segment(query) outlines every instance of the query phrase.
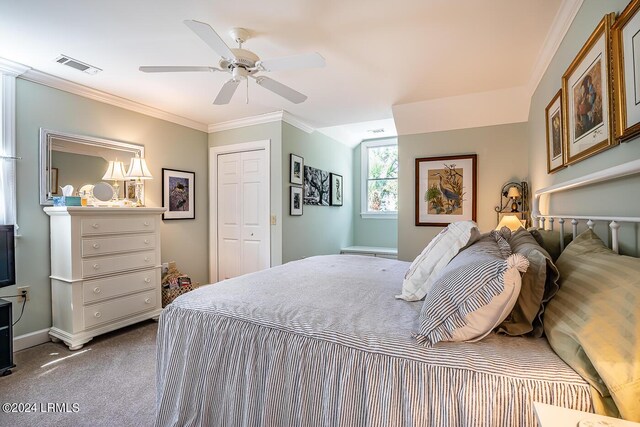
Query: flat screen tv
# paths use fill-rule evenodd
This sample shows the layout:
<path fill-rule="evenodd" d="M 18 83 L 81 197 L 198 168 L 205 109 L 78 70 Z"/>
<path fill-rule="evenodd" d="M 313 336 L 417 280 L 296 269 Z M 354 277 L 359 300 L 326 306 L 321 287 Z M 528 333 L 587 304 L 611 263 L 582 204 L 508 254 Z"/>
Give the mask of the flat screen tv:
<path fill-rule="evenodd" d="M 14 235 L 14 225 L 0 225 L 0 287 L 13 285 L 16 283 L 15 272 L 15 258 Z"/>

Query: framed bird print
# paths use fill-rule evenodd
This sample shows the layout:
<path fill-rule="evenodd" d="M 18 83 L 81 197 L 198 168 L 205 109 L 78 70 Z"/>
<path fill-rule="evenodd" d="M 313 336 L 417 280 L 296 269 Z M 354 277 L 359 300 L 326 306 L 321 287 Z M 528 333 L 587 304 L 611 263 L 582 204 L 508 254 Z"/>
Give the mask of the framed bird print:
<path fill-rule="evenodd" d="M 415 159 L 415 226 L 445 226 L 453 222 L 467 220 L 476 220 L 477 154 L 449 156 L 422 158 Z"/>
<path fill-rule="evenodd" d="M 195 172 L 186 171 L 163 168 L 162 173 L 163 186 L 162 201 L 163 205 L 167 210 L 163 215 L 163 220 L 186 219 L 195 219 Z"/>

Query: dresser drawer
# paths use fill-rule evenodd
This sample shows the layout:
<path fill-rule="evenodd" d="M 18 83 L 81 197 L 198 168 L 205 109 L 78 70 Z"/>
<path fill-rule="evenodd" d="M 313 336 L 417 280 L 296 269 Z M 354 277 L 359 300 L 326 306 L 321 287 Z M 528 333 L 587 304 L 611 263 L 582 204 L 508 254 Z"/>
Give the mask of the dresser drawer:
<path fill-rule="evenodd" d="M 156 239 L 154 234 L 145 234 L 141 235 L 104 238 L 82 239 L 82 257 L 114 253 L 153 249 L 156 244 Z"/>
<path fill-rule="evenodd" d="M 83 309 L 84 319 L 84 327 L 89 328 L 113 321 L 156 308 L 157 303 L 155 290 L 144 292 L 84 307 Z"/>
<path fill-rule="evenodd" d="M 82 236 L 98 235 L 105 234 L 133 233 L 146 232 L 151 232 L 155 231 L 155 219 L 151 216 L 129 216 L 131 217 L 113 218 L 84 218 L 81 222 L 81 232 Z"/>
<path fill-rule="evenodd" d="M 91 303 L 110 298 L 141 291 L 155 288 L 159 286 L 157 269 L 151 269 L 138 272 L 123 274 L 106 278 L 85 281 L 82 286 L 84 304 Z"/>
<path fill-rule="evenodd" d="M 144 251 L 135 253 L 117 256 L 105 256 L 88 259 L 82 261 L 82 277 L 85 278 L 120 272 L 124 272 L 135 269 L 155 267 L 156 251 Z"/>

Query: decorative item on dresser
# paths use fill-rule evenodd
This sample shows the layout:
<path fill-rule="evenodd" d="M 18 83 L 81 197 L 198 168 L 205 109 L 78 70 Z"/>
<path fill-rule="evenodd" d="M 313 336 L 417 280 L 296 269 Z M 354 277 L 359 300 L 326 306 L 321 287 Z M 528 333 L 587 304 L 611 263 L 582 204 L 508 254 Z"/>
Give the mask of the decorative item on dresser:
<path fill-rule="evenodd" d="M 97 208 L 75 207 L 45 207 L 45 212 L 50 216 L 51 244 L 51 276 L 53 325 L 49 333 L 53 340 L 62 340 L 72 350 L 78 350 L 95 336 L 150 318 L 157 318 L 161 311 L 161 287 L 160 220 L 165 208 Z"/>
<path fill-rule="evenodd" d="M 520 182 L 512 181 L 504 184 L 500 191 L 500 198 L 499 205 L 495 206 L 494 210 L 497 212 L 497 222 L 499 225 L 505 216 L 515 216 L 522 222 L 522 226 L 526 227 L 529 220 L 529 190 L 528 183 L 525 181 Z"/>

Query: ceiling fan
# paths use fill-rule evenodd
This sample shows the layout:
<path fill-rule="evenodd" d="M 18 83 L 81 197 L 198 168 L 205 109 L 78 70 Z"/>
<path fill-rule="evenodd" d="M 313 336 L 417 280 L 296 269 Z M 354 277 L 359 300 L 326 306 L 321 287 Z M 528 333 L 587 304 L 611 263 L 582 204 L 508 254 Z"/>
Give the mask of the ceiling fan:
<path fill-rule="evenodd" d="M 218 71 L 231 73 L 232 78 L 223 85 L 213 103 L 217 105 L 223 105 L 229 103 L 241 81 L 245 80 L 249 77 L 255 79 L 257 84 L 296 104 L 303 102 L 307 99 L 307 96 L 291 88 L 268 77 L 256 74 L 260 72 L 266 72 L 300 68 L 324 67 L 325 59 L 319 53 L 310 53 L 278 58 L 262 60 L 254 53 L 242 48 L 242 44 L 249 38 L 249 32 L 242 28 L 233 28 L 230 32 L 231 36 L 238 44 L 238 48 L 229 48 L 212 27 L 205 23 L 193 20 L 185 20 L 184 23 L 212 49 L 221 57 L 219 61 L 219 68 L 207 66 L 140 66 L 139 70 L 146 73 L 173 72 L 214 72 Z"/>

